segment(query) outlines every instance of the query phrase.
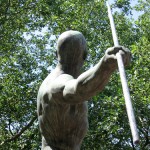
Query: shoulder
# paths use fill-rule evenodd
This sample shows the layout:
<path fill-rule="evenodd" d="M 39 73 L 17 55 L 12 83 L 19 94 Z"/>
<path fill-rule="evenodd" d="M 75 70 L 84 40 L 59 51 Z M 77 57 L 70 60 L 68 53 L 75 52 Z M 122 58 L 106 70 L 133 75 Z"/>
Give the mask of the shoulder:
<path fill-rule="evenodd" d="M 57 91 L 58 89 L 62 89 L 68 81 L 75 79 L 70 75 L 66 74 L 62 74 L 54 78 L 53 79 L 50 73 L 50 75 L 46 77 L 44 81 L 42 83 L 39 89 L 38 94 L 39 92 L 41 96 L 42 95 L 46 92 L 46 93 L 49 92 L 56 90 Z"/>
<path fill-rule="evenodd" d="M 56 81 L 66 82 L 66 81 L 74 79 L 73 76 L 72 76 L 68 74 L 62 74 L 60 75 L 53 81 L 58 82 Z"/>
<path fill-rule="evenodd" d="M 74 80 L 73 76 L 67 74 L 63 74 L 59 76 L 54 80 L 52 81 L 51 86 L 51 92 L 54 93 L 61 92 L 64 88 L 67 82 L 72 81 Z"/>
<path fill-rule="evenodd" d="M 51 78 L 51 75 L 46 78 L 42 83 L 39 89 L 37 98 L 38 104 L 41 101 L 43 101 L 44 97 L 47 96 L 49 97 L 49 99 L 59 96 L 62 92 L 63 94 L 64 87 L 65 89 L 66 83 L 70 82 L 68 81 L 72 81 L 75 79 L 70 75 L 66 74 L 62 74 L 54 78 Z"/>

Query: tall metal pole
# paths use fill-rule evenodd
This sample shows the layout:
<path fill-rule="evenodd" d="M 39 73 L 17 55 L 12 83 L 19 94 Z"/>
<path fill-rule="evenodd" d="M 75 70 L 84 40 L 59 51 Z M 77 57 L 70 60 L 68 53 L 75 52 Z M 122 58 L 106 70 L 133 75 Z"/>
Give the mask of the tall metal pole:
<path fill-rule="evenodd" d="M 117 59 L 118 67 L 120 74 L 120 75 L 122 86 L 123 91 L 125 100 L 126 108 L 129 121 L 130 126 L 133 139 L 134 144 L 135 144 L 139 143 L 139 138 L 137 129 L 136 122 L 133 109 L 131 100 L 130 95 L 129 88 L 128 88 L 126 76 L 123 62 L 121 54 L 118 52 L 116 55 Z M 108 15 L 110 20 L 110 22 L 112 33 L 114 44 L 114 46 L 119 46 L 118 38 L 117 35 L 115 26 L 114 21 L 111 10 L 109 3 L 107 2 L 108 11 Z"/>

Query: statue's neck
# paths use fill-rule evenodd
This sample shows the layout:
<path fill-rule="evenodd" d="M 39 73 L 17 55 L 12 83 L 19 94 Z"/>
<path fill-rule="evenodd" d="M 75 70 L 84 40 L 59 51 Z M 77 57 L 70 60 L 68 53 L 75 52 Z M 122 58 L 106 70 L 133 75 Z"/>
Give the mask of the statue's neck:
<path fill-rule="evenodd" d="M 75 78 L 77 78 L 80 74 L 81 68 L 78 66 L 67 64 L 63 64 L 63 65 L 59 63 L 58 64 L 56 68 L 60 70 L 62 73 L 71 75 L 72 76 Z"/>

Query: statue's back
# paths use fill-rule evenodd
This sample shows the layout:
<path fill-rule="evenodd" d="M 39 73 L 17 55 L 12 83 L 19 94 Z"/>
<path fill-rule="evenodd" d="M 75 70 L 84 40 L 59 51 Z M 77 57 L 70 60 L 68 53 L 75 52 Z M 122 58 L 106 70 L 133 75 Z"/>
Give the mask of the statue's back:
<path fill-rule="evenodd" d="M 85 102 L 78 104 L 71 104 L 61 103 L 60 99 L 60 103 L 56 102 L 54 97 L 52 96 L 51 89 L 51 84 L 57 77 L 61 75 L 61 73 L 54 71 L 55 73 L 50 74 L 43 82 L 40 88 L 38 96 L 38 106 L 39 123 L 41 132 L 45 139 L 47 144 L 48 147 L 49 145 L 52 149 L 79 150 L 80 146 L 83 139 L 87 131 L 88 126 L 87 113 L 87 103 Z"/>

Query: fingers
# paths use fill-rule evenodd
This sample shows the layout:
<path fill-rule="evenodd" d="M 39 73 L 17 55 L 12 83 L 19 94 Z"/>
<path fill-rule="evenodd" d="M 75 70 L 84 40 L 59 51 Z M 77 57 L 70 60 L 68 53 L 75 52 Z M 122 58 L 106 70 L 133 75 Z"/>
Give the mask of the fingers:
<path fill-rule="evenodd" d="M 114 46 L 116 47 L 111 47 L 106 50 L 106 54 L 110 55 L 115 54 L 119 52 L 121 54 L 123 54 L 130 53 L 129 49 L 128 49 L 123 46 L 116 46 L 118 47 Z"/>
<path fill-rule="evenodd" d="M 106 54 L 110 55 L 115 54 L 118 52 L 119 52 L 119 50 L 123 48 L 120 47 L 111 47 L 106 50 Z"/>
<path fill-rule="evenodd" d="M 107 55 L 107 59 L 117 59 L 115 54 L 110 54 L 112 55 Z"/>
<path fill-rule="evenodd" d="M 123 59 L 124 64 L 127 65 L 130 63 L 131 59 L 131 53 L 128 48 L 126 48 L 123 46 L 116 46 L 118 47 L 114 46 L 116 47 L 111 47 L 106 50 L 106 52 L 107 58 L 112 59 L 116 59 L 116 54 L 119 53 L 120 53 Z"/>

